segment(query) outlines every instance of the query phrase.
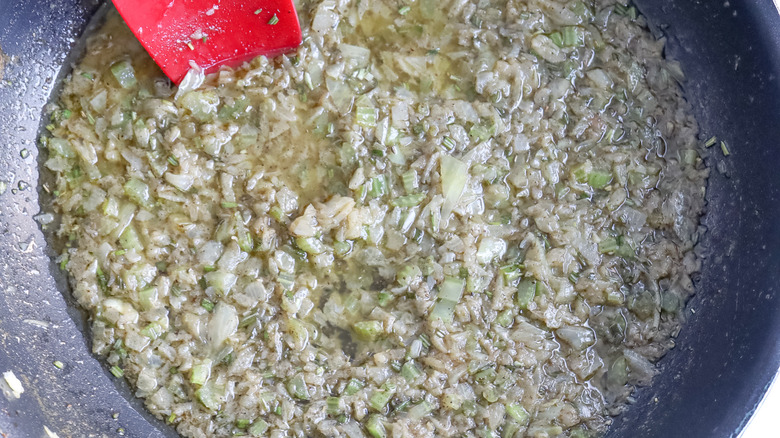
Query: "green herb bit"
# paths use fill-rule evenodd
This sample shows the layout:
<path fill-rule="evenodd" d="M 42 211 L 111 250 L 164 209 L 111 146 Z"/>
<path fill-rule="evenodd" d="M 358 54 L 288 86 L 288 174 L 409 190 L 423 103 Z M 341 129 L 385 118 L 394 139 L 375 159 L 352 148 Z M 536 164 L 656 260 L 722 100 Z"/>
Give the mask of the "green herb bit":
<path fill-rule="evenodd" d="M 247 419 L 237 419 L 235 423 L 236 427 L 240 429 L 246 429 L 251 423 L 251 421 Z"/>
<path fill-rule="evenodd" d="M 730 154 L 730 152 L 725 141 L 721 141 L 720 144 L 721 150 L 724 156 L 729 156 Z"/>
<path fill-rule="evenodd" d="M 110 368 L 111 375 L 112 374 L 117 378 L 121 378 L 125 375 L 123 369 L 118 366 L 115 365 Z"/>
<path fill-rule="evenodd" d="M 254 11 L 255 16 L 256 15 L 260 14 L 261 13 L 263 9 L 261 8 Z"/>
<path fill-rule="evenodd" d="M 238 203 L 234 202 L 222 202 L 221 204 L 222 208 L 229 209 L 238 207 Z"/>
<path fill-rule="evenodd" d="M 704 146 L 708 148 L 714 146 L 717 142 L 718 140 L 716 136 L 713 136 L 707 140 L 704 144 Z"/>
<path fill-rule="evenodd" d="M 279 24 L 279 19 L 277 15 L 275 13 L 270 20 L 268 22 L 269 25 L 276 25 L 278 22 Z"/>
<path fill-rule="evenodd" d="M 447 136 L 445 136 L 442 141 L 442 146 L 447 150 L 452 150 L 456 146 L 456 142 L 451 138 Z"/>
<path fill-rule="evenodd" d="M 208 299 L 205 298 L 201 300 L 201 306 L 209 312 L 212 312 L 215 306 L 215 303 L 214 303 Z"/>
<path fill-rule="evenodd" d="M 179 163 L 175 156 L 174 158 L 172 155 L 168 157 L 167 160 L 172 166 L 179 166 Z"/>
<path fill-rule="evenodd" d="M 400 8 L 399 7 L 398 13 L 401 15 L 406 15 L 411 9 L 411 7 L 407 5 Z"/>
<path fill-rule="evenodd" d="M 57 360 L 53 362 L 53 364 L 54 366 L 59 369 L 63 369 L 64 367 L 64 363 L 58 360 Z"/>

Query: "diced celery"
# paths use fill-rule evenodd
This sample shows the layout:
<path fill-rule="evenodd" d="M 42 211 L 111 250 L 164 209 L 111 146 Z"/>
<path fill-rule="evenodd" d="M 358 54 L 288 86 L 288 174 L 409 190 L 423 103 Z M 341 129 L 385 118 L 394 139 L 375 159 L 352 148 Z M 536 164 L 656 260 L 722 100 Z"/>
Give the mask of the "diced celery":
<path fill-rule="evenodd" d="M 469 132 L 469 136 L 475 139 L 483 142 L 487 140 L 492 137 L 495 133 L 496 129 L 494 125 L 487 126 L 481 125 L 474 125 Z"/>
<path fill-rule="evenodd" d="M 514 316 L 512 309 L 506 309 L 500 313 L 496 318 L 495 322 L 503 327 L 509 327 L 512 323 Z"/>
<path fill-rule="evenodd" d="M 117 378 L 122 378 L 124 375 L 124 370 L 120 367 L 115 365 L 110 368 L 110 372 Z"/>
<path fill-rule="evenodd" d="M 563 47 L 564 46 L 562 34 L 560 32 L 556 31 L 548 35 L 548 37 L 555 45 L 559 47 Z"/>
<path fill-rule="evenodd" d="M 514 438 L 518 433 L 522 427 L 521 425 L 514 421 L 508 421 L 503 425 L 502 431 L 501 438 Z"/>
<path fill-rule="evenodd" d="M 153 286 L 144 289 L 139 292 L 139 301 L 144 310 L 150 310 L 156 307 L 158 295 L 157 287 Z"/>
<path fill-rule="evenodd" d="M 422 372 L 418 366 L 415 362 L 410 360 L 403 365 L 401 369 L 401 375 L 408 381 L 406 382 L 411 382 L 417 379 L 422 373 Z"/>
<path fill-rule="evenodd" d="M 135 86 L 137 82 L 132 64 L 126 60 L 125 60 L 114 63 L 111 67 L 112 74 L 120 85 L 124 88 L 131 88 Z"/>
<path fill-rule="evenodd" d="M 510 265 L 507 265 L 500 268 L 501 273 L 502 272 L 505 283 L 512 284 L 516 280 L 522 276 L 522 270 L 523 266 L 518 264 L 514 264 Z"/>
<path fill-rule="evenodd" d="M 262 419 L 256 419 L 252 424 L 247 431 L 251 435 L 254 437 L 259 437 L 263 435 L 268 430 L 269 426 L 267 422 Z"/>
<path fill-rule="evenodd" d="M 51 153 L 62 156 L 68 158 L 72 158 L 76 156 L 75 152 L 73 150 L 69 141 L 61 138 L 53 137 L 49 139 L 47 144 L 50 152 Z"/>
<path fill-rule="evenodd" d="M 418 193 L 399 197 L 391 201 L 391 205 L 399 207 L 412 207 L 418 205 L 425 199 L 426 195 L 421 193 Z"/>
<path fill-rule="evenodd" d="M 324 243 L 320 240 L 314 237 L 297 237 L 296 240 L 296 245 L 305 252 L 309 254 L 316 255 L 324 253 L 326 251 L 326 247 Z"/>
<path fill-rule="evenodd" d="M 242 217 L 239 212 L 234 212 L 236 231 L 236 236 L 238 244 L 241 249 L 246 252 L 251 252 L 254 248 L 254 242 L 251 234 L 248 229 L 245 225 Z"/>
<path fill-rule="evenodd" d="M 352 244 L 348 241 L 336 241 L 333 246 L 334 254 L 338 256 L 343 257 L 349 254 L 352 250 Z"/>
<path fill-rule="evenodd" d="M 206 91 L 191 91 L 184 94 L 180 100 L 181 106 L 188 109 L 196 119 L 202 122 L 208 121 L 216 116 L 218 107 L 221 100 L 215 91 L 209 90 Z M 217 150 L 206 150 L 213 155 Z"/>
<path fill-rule="evenodd" d="M 454 277 L 446 277 L 440 289 L 438 297 L 444 301 L 450 301 L 456 303 L 460 301 L 464 289 L 465 283 L 462 279 Z"/>
<path fill-rule="evenodd" d="M 301 400 L 309 400 L 310 396 L 307 386 L 302 374 L 298 374 L 289 380 L 286 385 L 287 390 L 290 395 L 295 398 Z"/>
<path fill-rule="evenodd" d="M 613 254 L 619 249 L 618 240 L 616 237 L 609 237 L 601 240 L 598 244 L 598 251 L 602 254 Z"/>
<path fill-rule="evenodd" d="M 562 31 L 562 40 L 563 46 L 568 47 L 582 46 L 584 43 L 584 34 L 581 28 L 574 26 L 565 26 Z"/>
<path fill-rule="evenodd" d="M 397 388 L 395 384 L 391 382 L 386 382 L 382 387 L 374 391 L 370 397 L 368 403 L 370 407 L 377 411 L 382 411 L 390 400 L 395 394 Z"/>
<path fill-rule="evenodd" d="M 221 389 L 211 384 L 207 384 L 198 389 L 195 393 L 199 401 L 207 408 L 213 411 L 217 411 L 219 408 L 222 401 L 221 398 Z"/>
<path fill-rule="evenodd" d="M 429 319 L 434 320 L 438 319 L 446 323 L 451 323 L 453 320 L 455 307 L 457 303 L 455 302 L 444 300 L 440 300 L 434 304 L 433 308 L 429 317 Z"/>
<path fill-rule="evenodd" d="M 378 111 L 375 107 L 360 106 L 356 106 L 356 120 L 358 124 L 363 127 L 370 128 L 376 127 L 377 123 L 378 115 Z"/>
<path fill-rule="evenodd" d="M 141 334 L 153 340 L 159 338 L 163 334 L 163 330 L 160 324 L 156 322 L 150 322 L 145 328 L 141 330 Z"/>
<path fill-rule="evenodd" d="M 109 195 L 104 202 L 102 210 L 104 215 L 115 218 L 119 217 L 119 203 L 117 199 Z"/>
<path fill-rule="evenodd" d="M 420 403 L 414 406 L 409 410 L 408 414 L 410 419 L 414 421 L 420 420 L 430 414 L 433 410 L 433 406 L 428 402 L 424 400 Z"/>
<path fill-rule="evenodd" d="M 120 244 L 125 250 L 135 249 L 138 251 L 143 251 L 143 246 L 140 240 L 140 238 L 134 226 L 130 224 L 123 232 L 119 238 Z"/>
<path fill-rule="evenodd" d="M 387 183 L 385 178 L 382 174 L 370 180 L 370 188 L 368 192 L 368 195 L 373 198 L 381 197 L 387 193 Z"/>
<path fill-rule="evenodd" d="M 594 170 L 587 174 L 587 181 L 590 186 L 596 189 L 602 189 L 608 185 L 612 182 L 612 174 L 609 172 L 598 170 Z"/>
<path fill-rule="evenodd" d="M 352 378 L 346 386 L 344 390 L 344 394 L 348 395 L 353 395 L 363 388 L 366 385 L 362 381 Z"/>
<path fill-rule="evenodd" d="M 125 182 L 124 189 L 125 194 L 135 203 L 143 207 L 149 207 L 151 204 L 151 196 L 149 186 L 143 181 L 133 178 Z"/>
<path fill-rule="evenodd" d="M 418 266 L 414 265 L 406 265 L 398 271 L 396 275 L 397 282 L 402 286 L 407 286 L 417 279 L 422 276 L 422 271 Z"/>
<path fill-rule="evenodd" d="M 210 376 L 211 372 L 212 364 L 212 360 L 207 359 L 195 365 L 191 368 L 190 382 L 196 385 L 204 385 L 208 380 Z"/>
<path fill-rule="evenodd" d="M 204 297 L 201 301 L 201 306 L 209 312 L 213 311 L 215 306 L 214 302 Z"/>
<path fill-rule="evenodd" d="M 387 434 L 383 422 L 381 415 L 375 414 L 371 415 L 366 423 L 366 429 L 373 438 L 386 438 Z"/>
<path fill-rule="evenodd" d="M 382 322 L 378 321 L 361 321 L 353 324 L 353 329 L 358 337 L 366 341 L 373 341 L 377 339 L 383 332 Z"/>
<path fill-rule="evenodd" d="M 528 278 L 526 278 L 519 282 L 515 301 L 519 308 L 523 309 L 527 309 L 530 302 L 534 299 L 536 291 L 536 282 Z"/>
<path fill-rule="evenodd" d="M 418 180 L 417 173 L 414 169 L 410 169 L 402 174 L 402 179 L 403 185 L 407 193 L 412 194 L 418 187 Z"/>
<path fill-rule="evenodd" d="M 328 415 L 336 415 L 340 414 L 342 410 L 341 405 L 341 399 L 338 397 L 328 397 L 326 401 Z"/>

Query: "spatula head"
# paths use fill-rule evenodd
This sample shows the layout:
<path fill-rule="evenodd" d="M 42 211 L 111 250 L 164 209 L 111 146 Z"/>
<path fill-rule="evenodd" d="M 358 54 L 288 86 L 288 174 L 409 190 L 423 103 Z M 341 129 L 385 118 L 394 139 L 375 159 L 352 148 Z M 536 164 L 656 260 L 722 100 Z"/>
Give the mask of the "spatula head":
<path fill-rule="evenodd" d="M 271 57 L 290 51 L 300 45 L 302 36 L 298 19 L 292 0 L 113 0 L 116 7 L 132 31 L 167 76 L 176 84 L 180 82 L 191 67 L 191 62 L 208 71 L 223 65 L 234 66 L 260 55 Z"/>

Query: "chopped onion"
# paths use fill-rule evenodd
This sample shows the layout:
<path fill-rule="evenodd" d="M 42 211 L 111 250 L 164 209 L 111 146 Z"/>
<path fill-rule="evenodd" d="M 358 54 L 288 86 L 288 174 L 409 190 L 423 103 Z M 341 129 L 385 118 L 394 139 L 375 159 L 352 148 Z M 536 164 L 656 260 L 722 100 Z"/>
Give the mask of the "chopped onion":
<path fill-rule="evenodd" d="M 569 326 L 559 328 L 555 331 L 556 335 L 562 339 L 573 348 L 578 351 L 581 351 L 595 343 L 595 333 L 590 329 L 585 327 Z"/>
<path fill-rule="evenodd" d="M 200 87 L 205 80 L 205 72 L 196 64 L 192 63 L 191 68 L 180 83 L 175 98 L 177 100 L 187 93 Z"/>
<path fill-rule="evenodd" d="M 483 237 L 478 248 L 476 256 L 479 263 L 486 265 L 495 259 L 500 258 L 503 256 L 507 249 L 507 243 L 501 238 Z"/>
<path fill-rule="evenodd" d="M 227 339 L 237 331 L 239 321 L 237 313 L 234 307 L 223 302 L 219 302 L 215 308 L 208 327 L 209 341 L 213 351 L 217 351 Z"/>
<path fill-rule="evenodd" d="M 448 155 L 442 155 L 440 159 L 442 191 L 445 197 L 441 212 L 442 227 L 446 227 L 449 221 L 452 211 L 459 201 L 465 190 L 468 178 L 469 166 L 458 159 Z"/>

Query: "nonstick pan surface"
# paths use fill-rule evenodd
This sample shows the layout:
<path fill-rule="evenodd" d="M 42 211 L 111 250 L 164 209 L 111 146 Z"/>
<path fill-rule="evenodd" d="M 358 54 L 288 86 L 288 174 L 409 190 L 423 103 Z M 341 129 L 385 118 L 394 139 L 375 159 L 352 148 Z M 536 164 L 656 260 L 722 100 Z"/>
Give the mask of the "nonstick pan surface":
<path fill-rule="evenodd" d="M 667 56 L 680 61 L 688 77 L 684 87 L 705 136 L 716 135 L 728 142 L 732 153 L 728 158 L 713 152 L 706 162 L 713 169 L 708 188 L 708 205 L 704 223 L 709 231 L 702 246 L 703 270 L 696 283 L 698 291 L 686 310 L 687 322 L 674 348 L 660 363 L 662 370 L 652 387 L 639 390 L 634 404 L 616 421 L 609 437 L 732 437 L 740 432 L 780 365 L 780 78 L 780 17 L 770 0 L 635 0 L 638 7 L 655 26 L 654 31 L 668 38 Z M 0 47 L 5 55 L 0 91 L 0 372 L 12 370 L 26 389 L 19 400 L 0 399 L 0 432 L 11 438 L 43 437 L 44 426 L 61 437 L 94 436 L 175 437 L 174 430 L 148 415 L 126 384 L 112 377 L 94 356 L 82 331 L 88 325 L 71 300 L 64 277 L 50 257 L 53 253 L 33 217 L 40 212 L 39 153 L 35 142 L 45 114 L 44 106 L 82 49 L 78 42 L 103 2 L 91 0 L 0 0 Z M 55 360 L 64 363 L 63 370 L 53 366 Z"/>

